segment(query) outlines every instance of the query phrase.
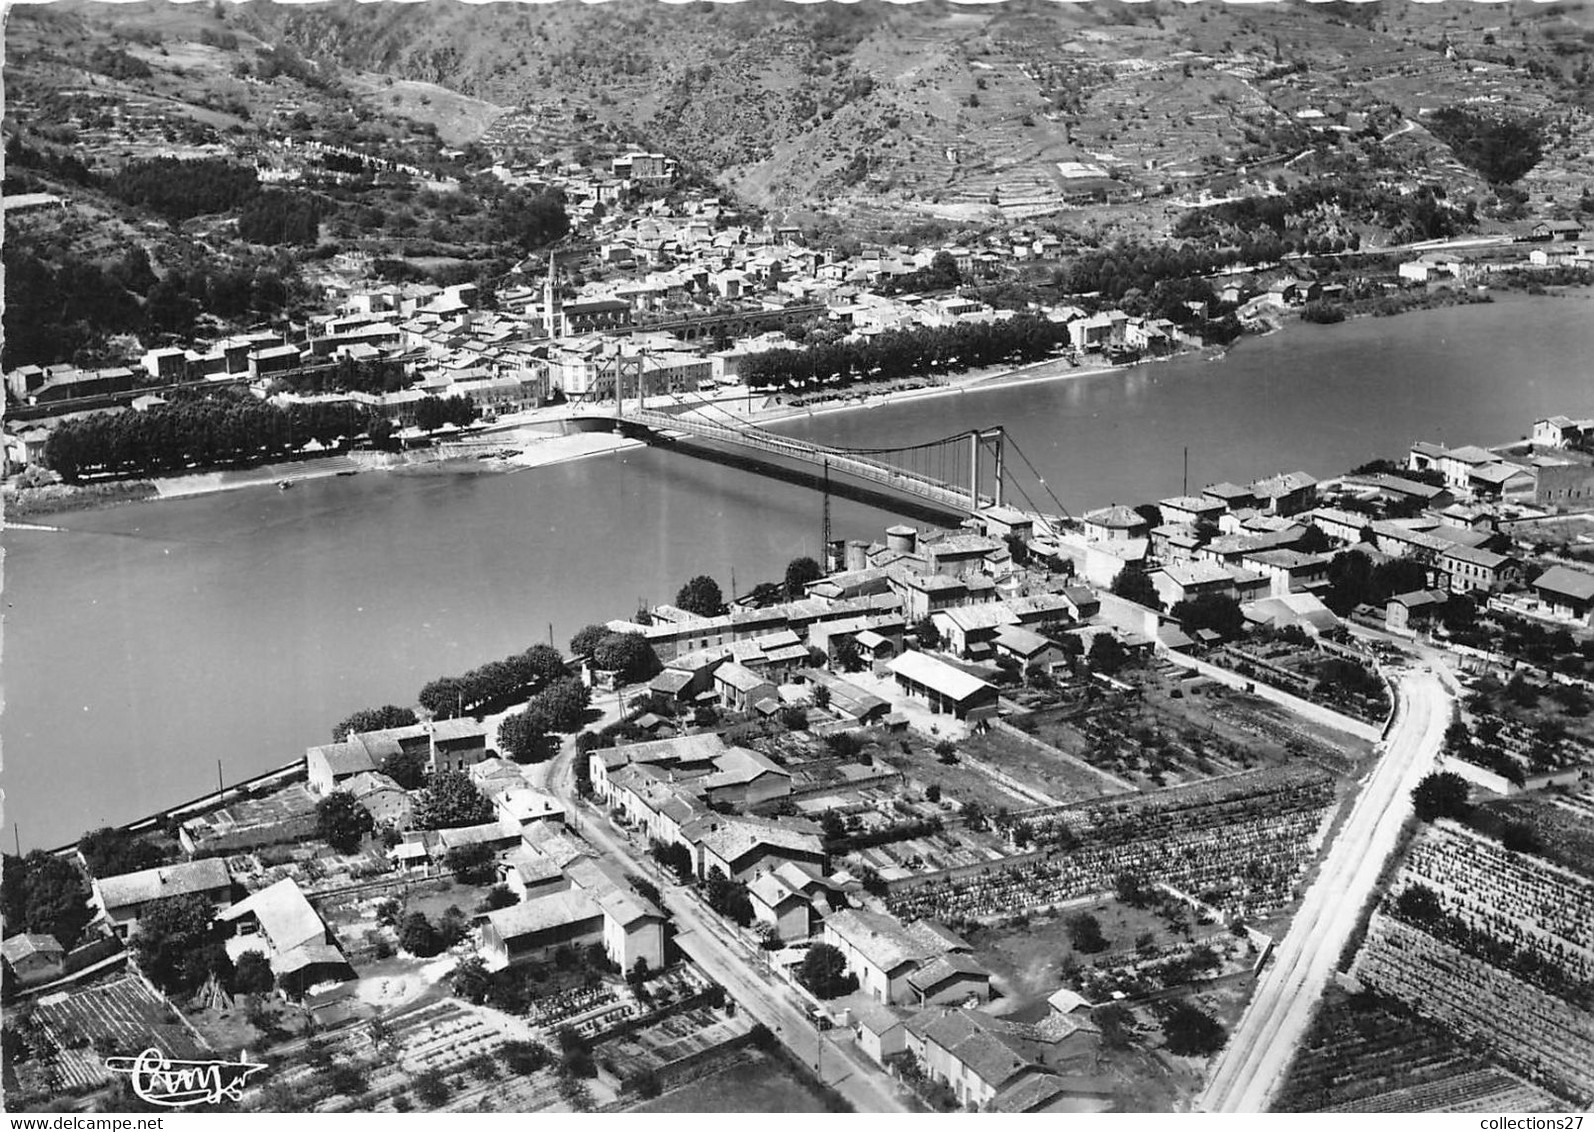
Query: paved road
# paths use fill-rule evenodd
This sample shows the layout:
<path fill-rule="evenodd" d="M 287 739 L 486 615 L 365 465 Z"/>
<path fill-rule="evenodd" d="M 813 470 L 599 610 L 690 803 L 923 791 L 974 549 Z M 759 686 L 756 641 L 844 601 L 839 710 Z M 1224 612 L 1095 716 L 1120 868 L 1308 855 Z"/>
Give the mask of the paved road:
<path fill-rule="evenodd" d="M 664 902 L 674 918 L 677 944 L 753 1018 L 767 1026 L 798 1058 L 810 1063 L 818 1060 L 823 1080 L 837 1089 L 860 1112 L 900 1113 L 909 1111 L 897 1098 L 893 1081 L 885 1072 L 844 1045 L 825 1040 L 820 1054 L 820 1035 L 791 990 L 765 977 L 749 960 L 717 915 L 704 908 L 686 886 L 666 882 L 653 862 L 611 827 L 606 818 L 580 806 L 574 792 L 574 741 L 567 741 L 556 759 L 532 768 L 531 780 L 566 803 L 571 823 L 589 843 L 636 874 L 657 882 Z M 614 713 L 606 710 L 604 722 Z"/>
<path fill-rule="evenodd" d="M 1196 1107 L 1204 1111 L 1261 1112 L 1267 1108 L 1344 947 L 1411 810 L 1410 792 L 1434 766 L 1451 716 L 1451 697 L 1438 672 L 1426 667 L 1404 671 L 1399 678 L 1397 717 L 1385 750 L 1323 862 L 1322 869 L 1261 978 L 1247 1010 L 1229 1040 Z"/>

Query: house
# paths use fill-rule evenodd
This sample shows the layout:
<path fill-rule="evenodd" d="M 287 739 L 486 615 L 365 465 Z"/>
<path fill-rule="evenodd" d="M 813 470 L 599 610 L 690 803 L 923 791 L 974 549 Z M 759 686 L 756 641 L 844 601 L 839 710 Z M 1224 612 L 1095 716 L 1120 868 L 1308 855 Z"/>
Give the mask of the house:
<path fill-rule="evenodd" d="M 259 951 L 267 958 L 282 993 L 297 1000 L 311 987 L 323 983 L 352 979 L 355 974 L 327 927 L 297 883 L 291 876 L 256 892 L 217 914 L 217 921 L 231 925 L 234 933 L 225 946 L 234 963 L 246 951 Z"/>
<path fill-rule="evenodd" d="M 1574 242 L 1581 238 L 1583 227 L 1579 222 L 1572 220 L 1546 220 L 1538 223 L 1531 229 L 1531 235 L 1534 239 L 1558 242 Z"/>
<path fill-rule="evenodd" d="M 554 860 L 537 850 L 523 844 L 502 855 L 497 865 L 501 883 L 523 901 L 567 889 L 571 886 L 569 879 Z"/>
<path fill-rule="evenodd" d="M 739 663 L 733 661 L 720 665 L 714 672 L 714 683 L 722 703 L 732 711 L 747 712 L 763 700 L 777 698 L 776 687 L 753 670 Z"/>
<path fill-rule="evenodd" d="M 26 987 L 52 981 L 64 972 L 66 951 L 52 935 L 24 932 L 6 939 L 0 947 L 0 954 L 12 980 L 19 986 Z"/>
<path fill-rule="evenodd" d="M 204 859 L 157 867 L 123 875 L 91 880 L 92 901 L 105 916 L 114 932 L 125 941 L 136 933 L 138 920 L 149 905 L 159 900 L 191 894 L 203 895 L 218 911 L 232 904 L 232 882 L 224 861 L 217 858 Z"/>
<path fill-rule="evenodd" d="M 1327 555 L 1307 554 L 1287 549 L 1271 549 L 1242 555 L 1240 561 L 1244 566 L 1268 579 L 1271 594 L 1275 596 L 1307 590 L 1326 582 L 1330 559 Z"/>
<path fill-rule="evenodd" d="M 990 973 L 967 954 L 952 952 L 943 955 L 921 967 L 907 976 L 907 984 L 916 997 L 916 1005 L 925 1006 L 936 1004 L 966 1004 L 971 998 L 983 1002 L 990 999 Z"/>
<path fill-rule="evenodd" d="M 1404 634 L 1415 634 L 1426 627 L 1441 614 L 1449 600 L 1449 594 L 1442 590 L 1419 590 L 1389 597 L 1385 607 L 1385 628 L 1392 632 Z"/>
<path fill-rule="evenodd" d="M 906 926 L 893 916 L 859 909 L 848 909 L 833 914 L 824 922 L 823 941 L 838 949 L 846 959 L 849 972 L 857 978 L 860 990 L 878 1002 L 898 1005 L 922 1002 L 922 990 L 911 985 L 908 977 L 950 954 L 968 952 L 964 941 L 932 921 L 920 920 Z M 944 989 L 958 984 L 958 980 L 946 971 L 937 971 L 932 986 Z"/>
<path fill-rule="evenodd" d="M 1462 261 L 1455 256 L 1443 253 L 1429 253 L 1412 260 L 1401 263 L 1398 268 L 1398 276 L 1403 280 L 1421 284 L 1425 284 L 1440 276 L 1455 278 L 1460 274 Z"/>
<path fill-rule="evenodd" d="M 1223 503 L 1209 497 L 1179 496 L 1160 500 L 1157 505 L 1164 525 L 1194 526 L 1203 521 L 1215 523 L 1218 516 L 1227 509 Z"/>
<path fill-rule="evenodd" d="M 340 788 L 350 794 L 367 811 L 378 826 L 386 825 L 396 829 L 408 828 L 413 816 L 413 802 L 409 795 L 389 776 L 376 772 L 363 772 L 343 782 Z"/>
<path fill-rule="evenodd" d="M 870 998 L 860 995 L 849 998 L 847 1008 L 850 1012 L 851 1026 L 859 1047 L 878 1064 L 885 1065 L 887 1059 L 903 1052 L 906 1048 L 905 1012 Z"/>
<path fill-rule="evenodd" d="M 992 642 L 997 657 L 1009 657 L 1019 663 L 1024 670 L 1036 668 L 1048 671 L 1063 658 L 1062 650 L 1056 643 L 1030 630 L 1017 626 L 1001 626 Z"/>
<path fill-rule="evenodd" d="M 567 945 L 576 946 L 603 941 L 605 933 L 604 911 L 593 896 L 578 887 L 529 899 L 510 907 L 489 912 L 480 930 L 480 953 L 489 970 L 500 970 L 520 962 L 547 957 L 557 948 Z"/>
<path fill-rule="evenodd" d="M 808 822 L 767 820 L 711 813 L 694 819 L 681 829 L 684 839 L 693 847 L 699 875 L 706 877 L 716 869 L 731 878 L 746 880 L 763 870 L 770 870 L 787 861 L 811 864 L 823 870 L 828 862 L 817 828 Z"/>
<path fill-rule="evenodd" d="M 902 694 L 927 702 L 934 713 L 950 713 L 961 719 L 982 718 L 995 713 L 998 691 L 993 685 L 922 652 L 914 651 L 904 653 L 888 662 L 887 666 Z"/>
<path fill-rule="evenodd" d="M 375 772 L 379 769 L 366 747 L 356 740 L 307 748 L 306 754 L 307 781 L 311 791 L 323 797 L 332 793 L 350 779 Z"/>
<path fill-rule="evenodd" d="M 1234 511 L 1255 507 L 1257 501 L 1251 489 L 1228 482 L 1216 483 L 1203 489 L 1202 495 L 1221 504 L 1225 510 Z"/>
<path fill-rule="evenodd" d="M 1251 484 L 1249 489 L 1259 508 L 1270 514 L 1280 516 L 1291 516 L 1311 509 L 1316 503 L 1317 480 L 1303 471 L 1295 471 L 1261 479 Z"/>
<path fill-rule="evenodd" d="M 775 937 L 786 942 L 808 939 L 811 931 L 812 906 L 806 895 L 791 886 L 776 870 L 762 874 L 748 884 L 748 892 L 756 920 L 769 925 Z"/>
<path fill-rule="evenodd" d="M 1449 576 L 1450 589 L 1457 593 L 1486 592 L 1494 590 L 1520 576 L 1520 566 L 1515 558 L 1476 547 L 1453 545 L 1439 554 L 1437 563 L 1440 570 Z"/>
<path fill-rule="evenodd" d="M 1017 625 L 1018 616 L 1002 603 L 985 603 L 976 605 L 937 611 L 931 614 L 931 619 L 947 650 L 960 656 L 982 659 L 991 655 L 997 631 L 1004 626 Z"/>
<path fill-rule="evenodd" d="M 496 797 L 496 806 L 500 821 L 523 830 L 534 823 L 548 821 L 563 823 L 567 817 L 564 805 L 551 795 L 525 786 L 517 786 L 504 791 Z"/>
<path fill-rule="evenodd" d="M 1554 566 L 1539 575 L 1532 583 L 1532 588 L 1543 609 L 1552 617 L 1585 625 L 1590 624 L 1590 615 L 1594 608 L 1594 576 L 1562 566 Z"/>
<path fill-rule="evenodd" d="M 605 952 L 623 971 L 629 973 L 640 964 L 644 970 L 657 971 L 664 967 L 664 913 L 655 904 L 638 894 L 615 887 L 595 897 L 603 918 L 602 939 Z"/>
<path fill-rule="evenodd" d="M 452 850 L 484 846 L 494 852 L 511 849 L 520 844 L 523 829 L 514 822 L 499 820 L 475 825 L 445 829 L 437 831 L 433 857 L 441 863 Z"/>
<path fill-rule="evenodd" d="M 1114 505 L 1086 513 L 1082 520 L 1087 538 L 1110 542 L 1131 540 L 1145 537 L 1151 529 L 1150 521 L 1128 506 Z"/>
<path fill-rule="evenodd" d="M 1265 596 L 1271 587 L 1268 579 L 1258 574 L 1230 567 L 1211 561 L 1195 561 L 1168 565 L 1151 572 L 1149 578 L 1165 609 L 1171 609 L 1180 602 L 1209 594 L 1216 594 L 1244 601 Z"/>
<path fill-rule="evenodd" d="M 1081 1075 L 1094 1066 L 1099 1046 L 1099 1030 L 1091 1021 L 1077 1014 L 1053 1013 L 1038 1023 L 1020 1023 L 968 1009 L 928 1009 L 905 1021 L 907 1051 L 913 1052 L 929 1076 L 948 1085 L 965 1108 L 1012 1112 L 1066 1109 L 1076 1106 L 1056 1103 L 1060 1098 L 1093 1100 L 1099 1103 L 1079 1107 L 1098 1110 L 1113 1091 L 1109 1083 Z"/>
<path fill-rule="evenodd" d="M 730 747 L 714 759 L 714 771 L 694 784 L 700 787 L 707 802 L 714 806 L 726 806 L 734 810 L 744 810 L 790 796 L 793 782 L 790 773 L 762 753 L 743 747 Z"/>

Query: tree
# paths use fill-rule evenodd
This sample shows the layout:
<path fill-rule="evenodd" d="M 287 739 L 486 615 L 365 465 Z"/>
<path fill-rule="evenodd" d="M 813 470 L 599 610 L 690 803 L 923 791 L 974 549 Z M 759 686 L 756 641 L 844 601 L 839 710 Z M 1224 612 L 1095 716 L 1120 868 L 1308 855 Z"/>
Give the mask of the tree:
<path fill-rule="evenodd" d="M 719 616 L 726 611 L 722 593 L 714 579 L 706 575 L 699 575 L 689 580 L 678 592 L 675 604 L 684 611 L 707 617 Z"/>
<path fill-rule="evenodd" d="M 336 790 L 317 803 L 317 835 L 340 853 L 351 853 L 357 849 L 365 835 L 374 829 L 373 817 L 348 791 Z"/>
<path fill-rule="evenodd" d="M 1100 1027 L 1103 1043 L 1108 1049 L 1125 1050 L 1132 1046 L 1135 1029 L 1133 1013 L 1120 1003 L 1109 1003 L 1093 1012 L 1092 1019 Z"/>
<path fill-rule="evenodd" d="M 489 912 L 512 906 L 519 902 L 518 897 L 506 885 L 498 884 L 490 888 L 483 898 L 478 910 L 482 912 Z"/>
<path fill-rule="evenodd" d="M 861 671 L 865 666 L 865 662 L 861 648 L 854 637 L 848 636 L 843 638 L 837 646 L 836 657 L 836 666 L 845 672 L 851 673 Z"/>
<path fill-rule="evenodd" d="M 213 970 L 223 972 L 227 957 L 213 930 L 213 910 L 210 901 L 203 894 L 191 893 L 154 901 L 141 914 L 132 942 L 141 970 L 157 986 L 168 992 L 191 992 L 199 987 Z"/>
<path fill-rule="evenodd" d="M 416 1098 L 428 1107 L 435 1108 L 445 1103 L 452 1094 L 451 1086 L 439 1069 L 431 1068 L 420 1073 L 413 1079 L 413 1088 Z"/>
<path fill-rule="evenodd" d="M 590 703 L 590 690 L 579 680 L 572 677 L 565 677 L 553 681 L 530 700 L 527 711 L 536 725 L 547 731 L 573 734 L 581 729 Z"/>
<path fill-rule="evenodd" d="M 1112 632 L 1100 632 L 1095 635 L 1087 655 L 1087 660 L 1092 670 L 1107 676 L 1115 675 L 1127 664 L 1129 657 L 1127 650 Z"/>
<path fill-rule="evenodd" d="M 1330 542 L 1326 534 L 1314 524 L 1308 524 L 1303 534 L 1294 547 L 1298 552 L 1308 554 L 1320 554 L 1326 552 L 1330 547 Z"/>
<path fill-rule="evenodd" d="M 1114 579 L 1111 588 L 1112 594 L 1155 610 L 1161 609 L 1160 598 L 1148 575 L 1142 570 L 1133 566 L 1125 566 Z"/>
<path fill-rule="evenodd" d="M 590 656 L 601 641 L 612 633 L 606 626 L 594 624 L 585 627 L 577 632 L 570 641 L 570 652 L 576 656 Z"/>
<path fill-rule="evenodd" d="M 511 1073 L 520 1076 L 527 1076 L 547 1066 L 553 1059 L 547 1048 L 538 1043 L 527 1040 L 513 1040 L 504 1043 L 499 1049 L 499 1053 Z"/>
<path fill-rule="evenodd" d="M 823 573 L 819 563 L 811 557 L 803 556 L 791 560 L 786 567 L 785 576 L 785 589 L 788 600 L 797 600 L 805 596 L 808 584 L 821 578 Z"/>
<path fill-rule="evenodd" d="M 940 633 L 931 617 L 927 615 L 915 622 L 914 629 L 915 637 L 921 649 L 926 651 L 938 649 L 941 644 Z"/>
<path fill-rule="evenodd" d="M 157 846 L 122 829 L 114 827 L 104 827 L 85 834 L 79 841 L 78 850 L 91 876 L 101 879 L 138 871 L 158 865 L 165 858 Z"/>
<path fill-rule="evenodd" d="M 68 950 L 75 945 L 92 916 L 87 900 L 88 889 L 78 868 L 69 860 L 41 850 L 33 850 L 22 858 L 5 855 L 3 875 L 3 918 L 6 932 L 22 931 L 51 935 Z"/>
<path fill-rule="evenodd" d="M 333 743 L 346 741 L 351 732 L 359 733 L 411 726 L 418 722 L 414 710 L 389 704 L 378 708 L 356 711 L 333 728 L 332 739 Z"/>
<path fill-rule="evenodd" d="M 422 912 L 417 911 L 406 917 L 399 934 L 399 943 L 404 950 L 415 956 L 422 958 L 430 958 L 436 956 L 442 949 L 442 941 L 436 928 Z"/>
<path fill-rule="evenodd" d="M 1067 928 L 1071 944 L 1079 952 L 1091 954 L 1107 950 L 1109 943 L 1102 933 L 1099 920 L 1093 914 L 1081 912 L 1070 916 L 1067 921 Z"/>
<path fill-rule="evenodd" d="M 593 662 L 599 670 L 615 672 L 621 682 L 629 684 L 648 679 L 657 674 L 661 667 L 658 657 L 643 635 L 631 633 L 611 633 L 602 639 L 593 650 Z"/>
<path fill-rule="evenodd" d="M 818 943 L 810 947 L 797 972 L 798 981 L 819 999 L 829 999 L 848 994 L 857 989 L 857 979 L 848 973 L 846 960 L 840 950 L 830 944 Z"/>
<path fill-rule="evenodd" d="M 1421 884 L 1412 884 L 1399 894 L 1395 901 L 1395 907 L 1400 916 L 1415 924 L 1428 924 L 1437 921 L 1443 914 L 1443 907 L 1438 897 L 1433 890 Z"/>
<path fill-rule="evenodd" d="M 1415 813 L 1419 820 L 1429 822 L 1441 818 L 1464 819 L 1470 812 L 1470 787 L 1466 780 L 1453 772 L 1435 772 L 1425 776 L 1412 792 Z"/>
<path fill-rule="evenodd" d="M 472 885 L 490 884 L 496 876 L 495 856 L 490 847 L 484 844 L 461 845 L 449 849 L 444 858 L 445 867 L 462 883 Z"/>
<path fill-rule="evenodd" d="M 275 976 L 265 955 L 256 949 L 241 953 L 235 963 L 231 990 L 237 994 L 268 994 L 275 988 Z"/>
<path fill-rule="evenodd" d="M 426 779 L 428 764 L 427 756 L 419 750 L 400 750 L 389 753 L 382 765 L 382 771 L 391 778 L 404 790 L 416 790 L 422 787 Z"/>
<path fill-rule="evenodd" d="M 1169 1052 L 1183 1056 L 1205 1056 L 1215 1053 L 1222 1048 L 1227 1036 L 1225 1029 L 1218 1021 L 1203 1011 L 1186 1003 L 1179 1003 L 1164 1020 L 1163 1028 Z"/>
<path fill-rule="evenodd" d="M 494 810 L 491 802 L 484 797 L 469 776 L 462 772 L 450 771 L 436 774 L 421 794 L 415 813 L 417 827 L 424 829 L 444 829 L 483 824 L 492 820 Z"/>
<path fill-rule="evenodd" d="M 745 883 L 734 878 L 729 878 L 720 870 L 716 868 L 711 870 L 706 880 L 704 892 L 706 901 L 714 911 L 744 927 L 750 923 L 753 917 L 753 910 Z"/>
<path fill-rule="evenodd" d="M 525 710 L 502 718 L 498 730 L 498 744 L 501 751 L 514 761 L 521 764 L 543 762 L 554 754 L 547 740 L 547 734 L 537 726 L 542 718 Z"/>

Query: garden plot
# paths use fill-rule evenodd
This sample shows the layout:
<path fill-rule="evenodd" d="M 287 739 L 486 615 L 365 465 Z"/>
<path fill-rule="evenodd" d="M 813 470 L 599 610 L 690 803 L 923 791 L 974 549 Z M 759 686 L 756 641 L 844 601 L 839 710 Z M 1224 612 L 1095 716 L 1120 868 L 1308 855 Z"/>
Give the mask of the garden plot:
<path fill-rule="evenodd" d="M 193 1059 L 206 1055 L 199 1039 L 170 1005 L 137 976 L 126 975 L 109 982 L 61 995 L 47 995 L 37 1001 L 32 1018 L 58 1052 L 54 1058 L 36 1067 L 54 1078 L 50 1092 L 66 1092 L 101 1086 L 112 1078 L 104 1063 L 107 1056 L 135 1057 L 146 1048 L 156 1048 L 172 1059 Z M 19 1067 L 19 1076 L 35 1064 L 26 1062 Z"/>
<path fill-rule="evenodd" d="M 1392 709 L 1387 688 L 1370 660 L 1353 656 L 1342 650 L 1330 652 L 1311 644 L 1302 644 L 1279 636 L 1272 639 L 1228 643 L 1213 651 L 1206 659 L 1245 678 L 1270 685 L 1308 701 L 1365 722 L 1381 725 Z"/>
<path fill-rule="evenodd" d="M 750 1023 L 740 1014 L 733 1018 L 704 1006 L 668 1015 L 628 1033 L 602 1041 L 594 1050 L 599 1062 L 611 1062 L 619 1074 L 627 1077 L 664 1068 L 684 1058 L 699 1055 L 739 1036 L 750 1028 Z"/>
<path fill-rule="evenodd" d="M 938 755 L 935 744 L 913 732 L 881 739 L 881 761 L 903 773 L 906 784 L 922 791 L 933 785 L 939 786 L 942 799 L 976 803 L 987 810 L 1003 808 L 1017 809 L 1033 806 L 1035 801 L 958 758 L 958 752 L 965 750 L 977 758 L 985 748 L 984 741 L 991 736 L 979 736 L 953 743 Z"/>
<path fill-rule="evenodd" d="M 650 1113 L 818 1113 L 826 1111 L 824 1105 L 791 1069 L 774 1057 L 750 1051 L 738 1051 L 725 1065 L 681 1088 L 638 1106 L 632 1111 Z"/>

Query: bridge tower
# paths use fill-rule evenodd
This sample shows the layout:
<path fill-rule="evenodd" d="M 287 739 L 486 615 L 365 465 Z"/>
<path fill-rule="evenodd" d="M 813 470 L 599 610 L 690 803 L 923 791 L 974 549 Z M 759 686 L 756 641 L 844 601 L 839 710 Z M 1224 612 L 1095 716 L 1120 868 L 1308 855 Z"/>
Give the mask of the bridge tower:
<path fill-rule="evenodd" d="M 970 509 L 977 512 L 982 508 L 981 476 L 984 453 L 988 451 L 992 454 L 993 477 L 991 495 L 995 506 L 1002 506 L 1004 501 L 1004 489 L 1005 431 L 1003 425 L 984 430 L 971 430 L 967 435 L 970 479 L 969 483 Z"/>

